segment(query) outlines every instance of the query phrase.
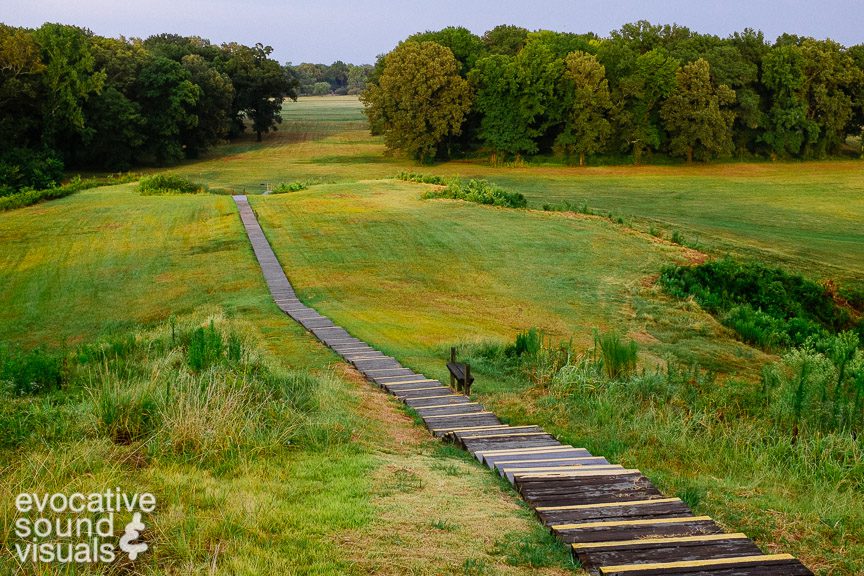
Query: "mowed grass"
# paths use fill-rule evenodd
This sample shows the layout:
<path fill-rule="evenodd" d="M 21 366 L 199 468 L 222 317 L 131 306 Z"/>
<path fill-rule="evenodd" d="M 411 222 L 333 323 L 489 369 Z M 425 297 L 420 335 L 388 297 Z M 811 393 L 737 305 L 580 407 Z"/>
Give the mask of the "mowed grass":
<path fill-rule="evenodd" d="M 216 187 L 252 193 L 265 190 L 263 185 L 314 179 L 323 183 L 343 183 L 386 178 L 406 170 L 446 176 L 483 177 L 526 196 L 534 209 L 567 201 L 574 205 L 584 202 L 592 209 L 621 216 L 645 232 L 652 228 L 669 238 L 677 229 L 687 241 L 716 254 L 730 253 L 763 259 L 821 278 L 833 278 L 849 283 L 864 283 L 864 187 L 864 172 L 860 161 L 789 163 L 721 163 L 712 165 L 577 167 L 544 164 L 533 166 L 490 166 L 484 158 L 420 167 L 403 157 L 387 154 L 380 137 L 371 137 L 358 99 L 347 97 L 305 97 L 296 102 L 285 102 L 280 130 L 268 136 L 263 145 L 255 144 L 251 135 L 244 141 L 217 149 L 209 158 L 177 169 L 183 174 Z"/>
<path fill-rule="evenodd" d="M 499 574 L 563 574 L 568 562 L 563 550 L 538 537 L 536 524 L 484 468 L 437 452 L 426 436 L 381 393 L 371 389 L 272 303 L 230 197 L 208 195 L 141 197 L 129 185 L 87 191 L 61 200 L 0 214 L 0 341 L 4 347 L 28 349 L 38 345 L 69 350 L 107 338 L 119 341 L 143 332 L 168 338 L 175 315 L 180 326 L 207 324 L 211 318 L 241 335 L 248 350 L 277 369 L 309 374 L 320 386 L 311 391 L 317 408 L 297 425 L 309 432 L 285 447 L 198 461 L 145 451 L 140 444 L 112 443 L 93 419 L 98 407 L 89 389 L 105 377 L 97 366 L 85 385 L 40 397 L 14 397 L 3 388 L 1 418 L 18 418 L 9 405 L 48 424 L 21 435 L 26 441 L 0 451 L 0 573 L 16 573 L 18 562 L 12 557 L 14 496 L 20 492 L 97 492 L 116 486 L 129 493 L 153 492 L 158 498 L 156 515 L 147 519 L 151 549 L 137 564 L 135 574 L 363 574 L 371 563 L 382 573 L 402 574 L 402 566 L 413 565 L 413 574 L 463 574 L 465 562 L 476 562 Z M 393 467 L 410 470 L 424 481 L 407 496 L 380 492 Z M 495 544 L 520 533 L 547 567 L 539 571 Z M 440 493 L 470 493 L 477 507 L 466 521 L 458 520 L 463 508 L 440 509 Z M 144 378 L 160 378 L 162 358 L 153 358 L 153 363 L 130 371 Z M 24 567 L 23 573 L 56 573 L 50 565 Z M 422 543 L 429 555 L 419 564 L 412 543 Z M 399 524 L 403 540 L 390 539 L 388 524 Z M 99 567 L 84 568 L 81 573 L 101 572 Z M 435 529 L 436 520 L 453 529 Z"/>
<path fill-rule="evenodd" d="M 511 340 L 518 331 L 537 325 L 552 339 L 572 339 L 578 348 L 589 347 L 593 328 L 618 330 L 640 342 L 640 364 L 649 367 L 670 358 L 721 372 L 717 385 L 745 391 L 757 385 L 761 367 L 772 358 L 742 344 L 693 303 L 670 301 L 652 284 L 661 265 L 704 257 L 646 233 L 655 225 L 666 238 L 676 229 L 709 254 L 737 253 L 778 263 L 816 278 L 833 277 L 849 283 L 859 280 L 860 232 L 854 225 L 861 203 L 854 193 L 861 176 L 854 162 L 586 169 L 548 166 L 491 168 L 480 162 L 452 162 L 422 169 L 396 158 L 368 163 L 362 159 L 380 145 L 373 140 L 334 167 L 334 178 L 301 193 L 252 198 L 266 232 L 302 298 L 349 329 L 413 367 L 439 379 L 447 377 L 443 366 L 450 344 Z M 767 419 L 753 421 L 713 412 L 707 420 L 681 414 L 677 407 L 644 409 L 605 402 L 601 393 L 590 414 L 580 409 L 578 399 L 562 398 L 527 384 L 480 372 L 475 390 L 482 401 L 512 423 L 540 423 L 569 440 L 648 472 L 668 492 L 681 495 L 700 512 L 712 514 L 729 529 L 750 532 L 767 550 L 793 551 L 821 574 L 857 574 L 864 566 L 864 508 L 861 504 L 861 442 L 834 437 L 814 438 L 795 446 L 773 432 Z M 425 187 L 382 178 L 404 169 L 442 175 L 482 176 L 528 195 L 534 207 L 565 200 L 611 211 L 635 227 L 575 214 L 496 209 L 456 202 L 419 200 Z M 313 163 L 290 155 L 288 146 L 273 170 L 300 169 Z M 620 206 L 605 206 L 604 198 L 621 198 Z M 349 134 L 327 136 L 334 144 Z"/>

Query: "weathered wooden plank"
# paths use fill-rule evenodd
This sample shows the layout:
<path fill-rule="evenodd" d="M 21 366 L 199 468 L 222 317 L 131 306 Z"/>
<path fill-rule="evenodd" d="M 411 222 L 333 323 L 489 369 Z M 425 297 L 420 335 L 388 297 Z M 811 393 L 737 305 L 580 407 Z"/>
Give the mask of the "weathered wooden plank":
<path fill-rule="evenodd" d="M 489 467 L 494 467 L 495 463 L 528 458 L 563 457 L 587 457 L 592 455 L 583 448 L 577 448 L 559 443 L 556 445 L 520 450 L 489 450 L 475 453 L 475 456 Z"/>
<path fill-rule="evenodd" d="M 631 564 L 644 564 L 674 560 L 681 561 L 761 555 L 759 547 L 744 535 L 716 534 L 688 537 L 690 541 L 676 542 L 686 538 L 650 539 L 624 541 L 626 543 L 668 541 L 672 542 L 630 546 L 608 547 L 596 549 L 586 548 L 574 548 L 573 552 L 585 568 L 596 570 L 603 566 Z"/>
<path fill-rule="evenodd" d="M 643 503 L 632 505 L 623 505 L 619 503 L 592 508 L 572 509 L 549 511 L 537 511 L 542 522 L 549 525 L 617 519 L 626 519 L 631 520 L 670 517 L 688 515 L 692 514 L 690 508 L 680 500 L 667 501 L 667 499 L 659 499 L 649 503 Z"/>
<path fill-rule="evenodd" d="M 711 570 L 720 569 L 728 571 L 735 569 L 747 569 L 755 567 L 783 569 L 775 573 L 786 575 L 799 573 L 800 563 L 788 554 L 762 555 L 758 555 L 696 560 L 676 561 L 645 564 L 631 564 L 604 566 L 600 568 L 600 574 L 604 576 L 649 576 L 671 574 L 687 574 L 712 573 Z"/>
<path fill-rule="evenodd" d="M 553 457 L 542 459 L 520 460 L 507 460 L 499 462 L 493 467 L 498 470 L 499 474 L 503 474 L 505 469 L 533 467 L 534 468 L 553 468 L 570 465 L 597 465 L 610 464 L 605 458 L 592 456 L 568 458 Z"/>
<path fill-rule="evenodd" d="M 390 392 L 394 395 L 401 399 L 423 398 L 440 397 L 446 397 L 453 392 L 448 388 L 440 385 L 435 387 L 429 387 L 428 389 L 418 390 L 398 391 Z"/>
<path fill-rule="evenodd" d="M 414 409 L 420 416 L 433 415 L 455 415 L 484 409 L 482 405 L 476 402 L 466 402 L 468 403 L 456 404 L 443 404 L 416 408 Z"/>
<path fill-rule="evenodd" d="M 476 456 L 476 452 L 481 451 L 500 449 L 508 449 L 529 448 L 558 446 L 562 445 L 559 441 L 551 437 L 528 437 L 530 438 L 507 437 L 484 439 L 468 439 L 462 442 L 464 448 Z"/>
<path fill-rule="evenodd" d="M 461 404 L 470 403 L 470 399 L 464 395 L 458 394 L 450 394 L 450 395 L 441 397 L 441 396 L 426 398 L 410 398 L 403 400 L 407 405 L 413 408 L 418 408 L 428 406 L 446 404 Z"/>
<path fill-rule="evenodd" d="M 517 488 L 525 500 L 534 507 L 549 507 L 566 506 L 662 498 L 662 493 L 644 476 L 638 473 L 602 478 L 593 478 L 589 477 L 534 480 L 517 480 Z"/>
<path fill-rule="evenodd" d="M 636 521 L 632 524 L 626 524 L 610 523 L 606 526 L 597 526 L 578 528 L 552 528 L 554 534 L 565 543 L 588 542 L 664 537 L 691 536 L 706 534 L 718 534 L 723 532 L 722 528 L 706 517 L 688 517 L 675 520 L 666 518 L 663 522 L 646 520 Z"/>

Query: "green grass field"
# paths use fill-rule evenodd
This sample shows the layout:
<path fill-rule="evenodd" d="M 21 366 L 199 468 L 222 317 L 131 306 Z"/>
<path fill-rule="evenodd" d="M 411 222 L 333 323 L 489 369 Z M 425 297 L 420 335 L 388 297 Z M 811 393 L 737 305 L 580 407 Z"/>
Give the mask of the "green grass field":
<path fill-rule="evenodd" d="M 13 502 L 17 492 L 98 491 L 118 485 L 129 493 L 149 491 L 157 495 L 157 511 L 149 528 L 152 553 L 136 565 L 137 574 L 365 574 L 372 568 L 383 574 L 402 574 L 407 566 L 415 574 L 464 573 L 464 566 L 483 566 L 504 574 L 562 574 L 568 561 L 562 550 L 550 541 L 512 495 L 478 465 L 439 450 L 392 402 L 335 362 L 336 357 L 278 310 L 269 296 L 231 199 L 224 196 L 139 196 L 131 185 L 89 190 L 61 200 L 0 214 L 0 283 L 0 341 L 4 348 L 43 346 L 68 350 L 77 374 L 66 390 L 37 396 L 17 396 L 2 386 L 0 462 L 0 571 L 4 573 L 55 573 L 49 564 L 19 572 L 12 551 Z M 120 370 L 118 388 L 105 397 L 103 383 L 111 380 L 100 367 L 76 367 L 73 352 L 86 343 L 135 341 L 149 350 L 152 337 L 167 338 L 174 316 L 179 326 L 196 326 L 213 317 L 219 327 L 239 332 L 251 354 L 272 369 L 310 375 L 318 385 L 312 392 L 316 408 L 291 426 L 299 431 L 287 446 L 222 454 L 202 461 L 154 448 L 148 442 L 113 442 L 104 431 L 103 403 L 107 400 L 122 408 L 124 395 L 164 384 L 181 392 L 189 370 L 174 355 L 150 357 L 128 373 L 144 375 L 140 381 Z M 234 396 L 227 392 L 212 403 L 180 405 L 165 439 L 210 438 L 210 431 L 195 428 L 215 418 L 230 426 Z M 498 544 L 516 539 L 526 549 L 538 550 L 545 568 L 537 570 Z M 398 525 L 405 539 L 423 544 L 424 554 L 389 537 L 391 526 Z M 231 381 L 232 373 L 219 369 L 212 372 L 215 381 Z M 480 507 L 472 518 L 461 513 L 469 502 Z M 409 480 L 390 485 L 394 470 Z M 169 417 L 176 399 L 164 407 Z"/>
<path fill-rule="evenodd" d="M 263 227 L 302 300 L 412 368 L 442 379 L 448 346 L 511 342 L 518 332 L 537 326 L 553 341 L 571 340 L 576 350 L 588 350 L 595 330 L 617 330 L 639 342 L 641 367 L 696 363 L 720 374 L 715 385 L 724 399 L 757 386 L 762 366 L 775 359 L 746 345 L 693 302 L 671 300 L 653 283 L 662 266 L 731 253 L 756 257 L 814 277 L 848 284 L 864 282 L 863 178 L 859 162 L 646 167 L 578 168 L 549 165 L 493 167 L 478 159 L 423 167 L 386 154 L 380 138 L 370 136 L 356 98 L 326 97 L 285 104 L 284 123 L 259 146 L 251 137 L 217 149 L 207 158 L 170 170 L 217 189 L 254 194 L 281 183 L 308 182 L 307 191 L 251 198 Z M 145 474 L 108 466 L 117 458 L 105 447 L 92 460 L 103 477 L 161 487 L 176 513 L 192 505 L 207 528 L 205 540 L 190 540 L 176 517 L 165 518 L 166 545 L 176 552 L 152 569 L 181 574 L 202 571 L 220 554 L 226 573 L 253 573 L 263 565 L 284 571 L 283 555 L 300 557 L 310 573 L 538 573 L 525 558 L 508 558 L 499 544 L 528 533 L 519 549 L 541 547 L 545 573 L 560 573 L 566 566 L 505 491 L 474 465 L 439 453 L 387 402 L 336 368 L 328 388 L 333 407 L 311 419 L 328 431 L 333 422 L 349 422 L 350 438 L 322 452 L 319 445 L 288 450 L 217 473 L 158 460 Z M 56 201 L 0 214 L 0 340 L 11 345 L 73 346 L 113 333 L 163 326 L 172 315 L 197 323 L 213 315 L 237 326 L 265 357 L 284 368 L 328 376 L 336 359 L 278 312 L 269 299 L 230 198 L 218 195 L 141 197 L 126 185 L 87 191 Z M 679 495 L 732 530 L 748 531 L 767 550 L 796 553 L 821 575 L 850 575 L 864 572 L 864 459 L 861 441 L 833 435 L 806 438 L 793 447 L 762 418 L 746 417 L 726 404 L 693 411 L 679 405 L 644 405 L 613 390 L 595 390 L 589 395 L 537 387 L 524 380 L 480 368 L 475 390 L 481 400 L 511 423 L 541 423 L 565 439 L 644 471 L 669 492 Z M 532 210 L 515 211 L 446 200 L 421 200 L 426 186 L 390 179 L 402 170 L 447 176 L 483 177 L 528 197 Z M 83 439 L 61 460 L 65 444 L 5 454 L 4 486 L 22 486 L 40 459 L 66 471 L 93 440 Z M 278 500 L 276 530 L 244 516 L 230 496 L 240 485 L 262 506 Z M 493 513 L 460 520 L 460 506 L 438 499 L 425 487 L 449 482 L 447 489 L 482 501 Z M 624 225 L 597 216 L 543 211 L 541 206 L 564 201 L 623 217 Z M 170 488 L 181 473 L 210 487 L 216 496 L 199 505 L 193 490 Z M 680 231 L 697 251 L 668 242 L 673 231 Z M 320 503 L 307 496 L 326 486 Z M 466 543 L 467 534 L 476 534 L 480 545 Z M 57 481 L 35 474 L 41 486 Z M 222 505 L 232 513 L 214 519 Z M 359 484 L 336 479 L 371 478 Z M 393 525 L 406 536 L 392 538 Z M 425 556 L 410 544 L 423 543 Z M 708 398 L 715 390 L 694 390 Z"/>

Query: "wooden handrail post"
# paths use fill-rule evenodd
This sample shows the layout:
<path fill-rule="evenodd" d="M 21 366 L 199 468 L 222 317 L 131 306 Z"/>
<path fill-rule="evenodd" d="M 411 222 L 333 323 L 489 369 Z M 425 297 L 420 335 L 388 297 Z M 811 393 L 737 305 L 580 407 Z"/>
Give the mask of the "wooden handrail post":
<path fill-rule="evenodd" d="M 456 360 L 456 348 L 451 346 L 450 355 L 450 362 L 455 364 Z M 456 380 L 453 374 L 451 372 L 450 377 L 450 388 L 458 391 L 458 387 L 455 387 Z"/>
<path fill-rule="evenodd" d="M 465 380 L 463 384 L 463 389 L 466 396 L 470 396 L 471 376 L 470 365 L 466 363 L 465 368 Z"/>

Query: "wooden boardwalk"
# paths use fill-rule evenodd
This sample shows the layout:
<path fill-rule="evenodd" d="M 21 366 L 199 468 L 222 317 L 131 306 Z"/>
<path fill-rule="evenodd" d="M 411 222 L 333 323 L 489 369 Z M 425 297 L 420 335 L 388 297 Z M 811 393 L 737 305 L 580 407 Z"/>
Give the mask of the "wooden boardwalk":
<path fill-rule="evenodd" d="M 665 497 L 639 470 L 622 468 L 581 448 L 565 445 L 537 426 L 513 426 L 502 424 L 494 414 L 464 395 L 458 394 L 440 382 L 413 371 L 353 336 L 326 317 L 299 301 L 244 195 L 233 197 L 275 303 L 372 382 L 400 399 L 420 416 L 433 435 L 462 446 L 478 460 L 510 481 L 547 527 L 572 550 L 584 567 L 593 573 L 608 576 L 812 576 L 812 571 L 788 554 L 765 554 L 743 533 L 727 533 L 708 516 L 696 516 L 681 499 Z"/>

